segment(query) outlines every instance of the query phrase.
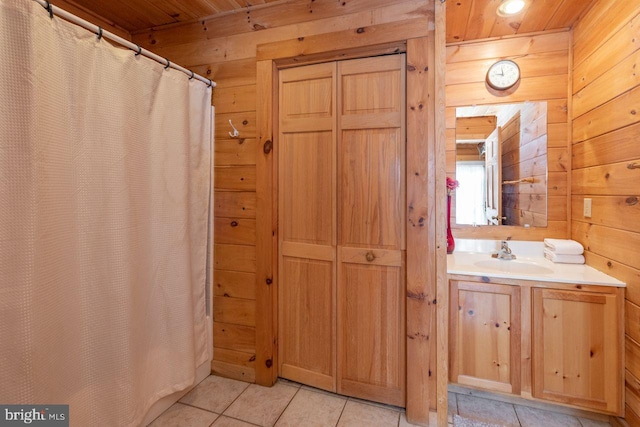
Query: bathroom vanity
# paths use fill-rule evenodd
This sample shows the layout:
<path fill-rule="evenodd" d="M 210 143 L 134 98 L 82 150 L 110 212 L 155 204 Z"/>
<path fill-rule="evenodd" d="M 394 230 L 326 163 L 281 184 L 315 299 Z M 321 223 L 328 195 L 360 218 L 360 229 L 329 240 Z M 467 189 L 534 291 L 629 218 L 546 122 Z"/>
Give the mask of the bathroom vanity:
<path fill-rule="evenodd" d="M 622 414 L 623 403 L 624 283 L 585 265 L 555 264 L 542 258 L 542 242 L 510 242 L 518 259 L 508 261 L 491 258 L 491 251 L 477 251 L 457 252 L 448 256 L 448 276 L 450 287 L 449 326 L 449 381 L 453 383 L 490 391 L 515 395 L 529 399 L 537 399 L 615 415 Z"/>

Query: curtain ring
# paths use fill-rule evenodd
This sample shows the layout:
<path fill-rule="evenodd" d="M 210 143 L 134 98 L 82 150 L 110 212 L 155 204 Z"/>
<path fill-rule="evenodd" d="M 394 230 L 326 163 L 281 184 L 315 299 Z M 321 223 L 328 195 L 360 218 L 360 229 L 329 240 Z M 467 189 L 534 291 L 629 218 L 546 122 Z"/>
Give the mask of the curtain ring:
<path fill-rule="evenodd" d="M 170 66 L 170 62 L 169 60 L 165 58 L 165 59 L 167 62 L 167 63 L 164 68 L 165 70 L 169 68 Z"/>
<path fill-rule="evenodd" d="M 51 19 L 53 19 L 53 7 L 50 1 L 46 1 L 46 5 L 44 7 L 48 12 Z"/>
<path fill-rule="evenodd" d="M 191 75 L 191 77 L 189 77 L 189 80 L 192 80 L 193 79 L 195 75 L 193 71 L 191 70 L 190 69 Z"/>
<path fill-rule="evenodd" d="M 99 39 L 100 41 L 103 36 L 103 31 L 102 27 L 99 26 L 98 29 L 98 34 L 97 32 L 98 39 L 98 41 Z"/>
<path fill-rule="evenodd" d="M 134 56 L 138 56 L 142 53 L 142 49 L 141 46 L 138 45 L 138 47 L 137 45 L 138 49 L 137 54 L 136 52 Z"/>
<path fill-rule="evenodd" d="M 211 79 L 207 79 L 209 80 L 209 85 L 206 87 L 211 88 L 213 85 L 213 81 Z"/>

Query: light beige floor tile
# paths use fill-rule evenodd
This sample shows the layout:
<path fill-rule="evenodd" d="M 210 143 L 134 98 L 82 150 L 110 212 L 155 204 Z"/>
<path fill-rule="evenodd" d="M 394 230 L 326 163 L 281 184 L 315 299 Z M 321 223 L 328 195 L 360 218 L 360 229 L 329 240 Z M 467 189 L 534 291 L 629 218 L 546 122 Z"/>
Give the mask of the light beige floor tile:
<path fill-rule="evenodd" d="M 610 423 L 606 422 L 583 418 L 579 418 L 579 420 L 583 427 L 610 427 L 611 425 Z"/>
<path fill-rule="evenodd" d="M 346 404 L 342 414 L 338 423 L 338 427 L 361 427 L 365 426 L 370 427 L 394 427 L 398 426 L 400 412 L 380 407 L 349 400 Z"/>
<path fill-rule="evenodd" d="M 463 417 L 468 419 L 491 424 L 496 424 L 511 427 L 521 427 L 512 404 L 505 403 L 461 394 L 457 394 L 458 414 Z"/>
<path fill-rule="evenodd" d="M 277 383 L 272 387 L 264 387 L 252 384 L 246 389 L 224 413 L 225 415 L 245 421 L 263 426 L 273 426 L 276 421 L 285 409 L 299 389 L 282 383 Z"/>
<path fill-rule="evenodd" d="M 383 403 L 366 400 L 353 397 L 348 397 L 349 401 L 353 401 L 355 402 L 364 404 L 390 410 L 397 412 L 403 412 L 405 410 L 404 408 L 392 405 L 385 404 Z"/>
<path fill-rule="evenodd" d="M 340 396 L 333 392 L 325 390 L 310 386 L 306 385 L 301 385 L 301 390 L 306 390 L 323 394 L 335 396 Z M 347 398 L 346 395 L 345 398 Z"/>
<path fill-rule="evenodd" d="M 518 405 L 516 407 L 516 411 L 521 424 L 524 427 L 581 427 L 580 421 L 577 418 L 564 414 L 557 413 Z"/>
<path fill-rule="evenodd" d="M 279 378 L 278 377 L 277 382 L 294 387 L 300 388 L 303 385 L 299 383 L 289 380 L 283 378 Z"/>
<path fill-rule="evenodd" d="M 453 415 L 453 425 L 456 427 L 502 427 L 502 425 L 500 424 L 489 423 L 484 421 L 481 421 L 460 416 L 461 415 Z"/>
<path fill-rule="evenodd" d="M 255 425 L 242 421 L 224 416 L 220 416 L 212 426 L 213 427 L 255 427 Z"/>
<path fill-rule="evenodd" d="M 220 414 L 250 385 L 247 383 L 217 376 L 209 376 L 197 386 L 189 393 L 180 400 L 180 402 L 215 412 Z"/>
<path fill-rule="evenodd" d="M 309 427 L 335 427 L 347 400 L 348 399 L 338 396 L 309 390 L 305 389 L 301 389 L 295 396 L 277 422 L 276 426 L 298 427 L 302 426 Z"/>
<path fill-rule="evenodd" d="M 160 416 L 149 425 L 149 427 L 209 427 L 214 420 L 218 417 L 218 414 L 178 403 L 175 403 Z"/>

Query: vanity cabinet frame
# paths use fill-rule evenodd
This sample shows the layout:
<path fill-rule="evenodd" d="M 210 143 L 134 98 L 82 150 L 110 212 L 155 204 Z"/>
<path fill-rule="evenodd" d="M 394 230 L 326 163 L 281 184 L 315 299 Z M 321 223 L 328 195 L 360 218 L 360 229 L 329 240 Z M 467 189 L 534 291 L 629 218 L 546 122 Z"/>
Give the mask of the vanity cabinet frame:
<path fill-rule="evenodd" d="M 449 375 L 450 382 L 498 393 L 518 396 L 526 399 L 543 401 L 570 407 L 619 416 L 623 416 L 624 389 L 624 287 L 548 282 L 450 274 L 449 337 L 450 342 L 449 361 L 450 370 Z M 486 290 L 505 293 L 504 286 L 512 287 L 512 294 L 519 294 L 520 334 L 512 333 L 510 349 L 516 349 L 519 345 L 519 389 L 513 386 L 518 383 L 512 381 L 511 391 L 501 385 L 463 377 L 459 379 L 456 343 L 458 339 L 458 293 L 461 285 L 466 289 Z M 571 373 L 564 373 L 556 366 L 565 366 L 565 370 L 574 363 L 582 366 L 573 373 L 577 374 L 591 362 L 579 358 L 574 362 L 567 358 L 569 346 L 582 355 L 590 344 L 584 340 L 591 340 L 594 344 L 593 352 L 588 357 L 600 357 L 605 361 L 596 368 L 592 367 L 591 375 L 602 375 L 598 389 L 589 396 L 589 390 L 572 391 L 571 387 L 563 388 L 553 374 L 558 370 L 558 375 L 570 377 Z M 564 323 L 568 330 L 571 326 L 571 318 L 588 320 L 591 316 L 602 321 L 598 328 L 578 329 L 583 325 L 575 325 L 576 329 L 568 332 L 571 339 L 563 339 L 554 325 L 553 316 L 559 316 L 558 324 L 562 323 L 562 316 L 567 316 Z M 556 360 L 548 347 L 552 344 L 562 343 L 568 347 L 556 353 L 560 359 L 565 352 L 565 360 Z M 545 309 L 551 318 L 545 319 Z M 576 378 L 566 378 L 568 383 Z M 511 366 L 512 373 L 518 368 Z M 577 332 L 584 332 L 576 337 Z M 557 313 L 549 313 L 553 309 Z"/>

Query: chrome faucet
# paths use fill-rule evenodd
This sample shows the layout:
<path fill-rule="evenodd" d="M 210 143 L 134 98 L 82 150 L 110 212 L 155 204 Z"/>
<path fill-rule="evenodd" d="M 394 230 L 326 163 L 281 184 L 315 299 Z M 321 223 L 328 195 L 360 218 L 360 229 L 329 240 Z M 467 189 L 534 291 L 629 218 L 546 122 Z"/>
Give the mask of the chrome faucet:
<path fill-rule="evenodd" d="M 496 253 L 492 254 L 492 258 L 497 258 L 503 260 L 511 260 L 516 259 L 516 255 L 512 254 L 512 250 L 509 247 L 507 241 L 502 240 L 504 241 L 501 241 L 501 246 L 500 250 Z"/>

